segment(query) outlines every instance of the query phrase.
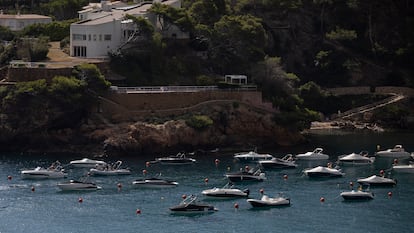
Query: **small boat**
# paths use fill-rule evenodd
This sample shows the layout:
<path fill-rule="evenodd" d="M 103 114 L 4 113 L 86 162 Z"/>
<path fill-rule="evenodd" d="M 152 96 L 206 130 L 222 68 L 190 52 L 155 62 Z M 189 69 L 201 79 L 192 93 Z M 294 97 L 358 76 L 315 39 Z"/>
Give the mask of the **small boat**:
<path fill-rule="evenodd" d="M 175 187 L 179 184 L 175 181 L 172 181 L 163 179 L 155 178 L 149 178 L 147 179 L 139 179 L 132 182 L 132 185 L 135 187 L 150 188 L 166 188 Z"/>
<path fill-rule="evenodd" d="M 414 173 L 414 164 L 411 163 L 407 165 L 393 165 L 392 169 L 394 172 L 403 173 Z"/>
<path fill-rule="evenodd" d="M 272 198 L 266 195 L 262 195 L 261 199 L 247 199 L 247 202 L 251 204 L 254 207 L 271 207 L 284 206 L 288 206 L 292 203 L 290 203 L 290 198 L 278 197 L 274 197 Z"/>
<path fill-rule="evenodd" d="M 305 169 L 304 172 L 307 176 L 314 178 L 318 177 L 319 178 L 326 178 L 341 177 L 345 174 L 338 169 L 327 167 L 317 166 L 317 167 L 309 169 Z"/>
<path fill-rule="evenodd" d="M 249 193 L 250 193 L 249 189 L 242 190 L 235 188 L 234 188 L 233 184 L 229 183 L 228 183 L 222 188 L 215 188 L 204 190 L 203 189 L 202 194 L 208 197 L 230 198 L 239 198 L 248 197 Z"/>
<path fill-rule="evenodd" d="M 374 194 L 371 192 L 359 190 L 357 191 L 351 190 L 353 191 L 346 191 L 341 193 L 340 195 L 342 196 L 344 200 L 370 200 L 374 198 Z"/>
<path fill-rule="evenodd" d="M 264 181 L 266 178 L 265 173 L 264 173 L 259 169 L 261 168 L 253 168 L 247 171 L 243 171 L 231 173 L 226 173 L 225 176 L 232 182 L 252 181 Z"/>
<path fill-rule="evenodd" d="M 67 177 L 67 173 L 63 171 L 65 170 L 60 166 L 60 163 L 56 162 L 51 165 L 51 166 L 47 168 L 37 167 L 35 169 L 27 170 L 22 170 L 21 173 L 21 178 L 24 179 L 54 179 L 63 178 Z"/>
<path fill-rule="evenodd" d="M 91 168 L 90 171 L 90 175 L 110 176 L 115 175 L 130 175 L 131 173 L 130 169 L 122 168 L 121 169 L 122 161 L 118 161 L 112 165 L 108 164 L 104 165 L 98 165 L 94 168 Z"/>
<path fill-rule="evenodd" d="M 358 154 L 354 153 L 353 153 L 346 155 L 340 156 L 338 160 L 338 163 L 341 165 L 368 165 L 372 164 L 375 160 L 375 157 L 368 157 L 368 153 L 366 152 L 362 152 Z"/>
<path fill-rule="evenodd" d="M 184 199 L 180 204 L 176 206 L 170 207 L 170 210 L 175 213 L 186 214 L 210 213 L 212 213 L 217 211 L 219 210 L 212 205 L 204 203 L 201 203 L 197 201 L 197 197 L 195 195 L 191 195 L 191 196 Z"/>
<path fill-rule="evenodd" d="M 63 191 L 93 191 L 101 189 L 101 187 L 96 185 L 96 184 L 91 182 L 85 181 L 73 180 L 69 180 L 71 181 L 60 183 L 58 183 L 57 186 Z"/>
<path fill-rule="evenodd" d="M 393 179 L 383 177 L 375 175 L 373 175 L 371 176 L 366 178 L 360 179 L 357 180 L 358 183 L 363 185 L 378 186 L 392 186 L 396 185 L 396 181 Z"/>
<path fill-rule="evenodd" d="M 185 165 L 192 164 L 196 162 L 196 160 L 192 158 L 186 157 L 186 154 L 182 152 L 177 154 L 178 155 L 166 157 L 156 158 L 154 162 L 157 163 L 159 163 L 163 165 Z"/>
<path fill-rule="evenodd" d="M 295 162 L 293 156 L 294 155 L 289 154 L 287 155 L 286 155 L 282 158 L 273 158 L 270 160 L 262 160 L 258 162 L 261 167 L 265 169 L 280 169 L 291 168 L 295 168 L 298 166 Z"/>
<path fill-rule="evenodd" d="M 268 154 L 261 154 L 257 153 L 256 148 L 255 151 L 243 152 L 236 153 L 234 154 L 234 158 L 241 162 L 250 162 L 264 160 L 270 160 L 274 158 L 272 155 Z"/>
<path fill-rule="evenodd" d="M 107 163 L 103 161 L 90 159 L 88 158 L 84 158 L 80 160 L 78 160 L 70 161 L 70 164 L 75 167 L 90 168 L 92 168 L 96 166 L 96 165 L 105 166 Z"/>
<path fill-rule="evenodd" d="M 313 151 L 311 152 L 301 153 L 303 154 L 298 154 L 296 155 L 296 159 L 301 160 L 325 160 L 329 159 L 329 155 L 324 154 L 322 148 L 317 148 Z"/>
<path fill-rule="evenodd" d="M 376 156 L 378 157 L 389 158 L 397 158 L 399 159 L 410 158 L 410 153 L 406 151 L 405 150 L 402 146 L 403 145 L 395 145 L 394 148 L 376 152 Z"/>

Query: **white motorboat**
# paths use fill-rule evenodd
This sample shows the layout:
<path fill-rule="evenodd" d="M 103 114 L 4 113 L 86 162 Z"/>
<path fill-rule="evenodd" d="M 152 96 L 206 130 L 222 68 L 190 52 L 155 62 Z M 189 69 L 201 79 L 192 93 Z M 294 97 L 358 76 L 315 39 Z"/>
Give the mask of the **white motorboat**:
<path fill-rule="evenodd" d="M 168 180 L 156 178 L 149 178 L 147 179 L 139 179 L 132 182 L 132 185 L 135 187 L 148 188 L 166 188 L 175 187 L 179 184 L 175 181 Z"/>
<path fill-rule="evenodd" d="M 105 166 L 107 163 L 103 161 L 90 159 L 88 158 L 84 158 L 80 160 L 78 160 L 70 161 L 70 164 L 75 167 L 92 168 L 96 166 L 96 165 Z"/>
<path fill-rule="evenodd" d="M 378 186 L 392 186 L 396 185 L 396 181 L 393 179 L 388 178 L 375 175 L 373 175 L 371 176 L 366 178 L 358 179 L 357 181 L 358 183 L 363 185 Z"/>
<path fill-rule="evenodd" d="M 346 191 L 341 193 L 340 195 L 342 196 L 344 200 L 370 200 L 374 198 L 374 194 L 371 192 L 359 190 L 357 191 L 351 190 L 353 191 Z"/>
<path fill-rule="evenodd" d="M 90 171 L 90 175 L 110 176 L 115 175 L 130 175 L 131 173 L 131 171 L 129 169 L 125 168 L 121 168 L 122 162 L 123 161 L 118 161 L 112 165 L 107 164 L 105 165 L 99 165 L 95 167 L 97 168 L 91 168 Z"/>
<path fill-rule="evenodd" d="M 248 197 L 249 193 L 249 189 L 242 190 L 235 188 L 234 187 L 231 183 L 227 183 L 223 188 L 215 188 L 204 190 L 203 189 L 202 194 L 208 197 L 228 198 L 237 198 Z"/>
<path fill-rule="evenodd" d="M 394 172 L 401 173 L 414 173 L 414 164 L 411 163 L 407 165 L 393 165 L 392 169 Z"/>
<path fill-rule="evenodd" d="M 338 160 L 338 163 L 341 165 L 350 165 L 354 166 L 361 165 L 368 165 L 372 164 L 375 160 L 375 157 L 369 157 L 367 156 L 368 154 L 364 152 L 358 153 L 360 154 L 353 153 L 346 155 L 340 156 Z"/>
<path fill-rule="evenodd" d="M 173 156 L 156 158 L 154 162 L 157 163 L 159 163 L 163 165 L 185 165 L 192 164 L 196 162 L 196 159 L 190 158 L 188 156 L 187 158 L 185 153 L 178 153 L 177 155 Z"/>
<path fill-rule="evenodd" d="M 253 168 L 247 171 L 242 171 L 230 173 L 226 173 L 225 175 L 231 182 L 256 181 L 264 181 L 266 178 L 265 173 L 264 173 L 258 168 Z"/>
<path fill-rule="evenodd" d="M 256 152 L 256 149 L 255 151 L 243 152 L 236 153 L 234 154 L 234 158 L 241 162 L 251 162 L 263 160 L 270 160 L 274 158 L 272 155 L 268 154 L 260 154 Z"/>
<path fill-rule="evenodd" d="M 296 155 L 296 159 L 301 160 L 325 160 L 329 159 L 329 155 L 323 153 L 323 149 L 321 148 L 317 148 L 313 151 L 311 152 L 301 153 L 303 154 L 298 154 Z"/>
<path fill-rule="evenodd" d="M 289 206 L 290 204 L 290 198 L 278 197 L 274 197 L 272 198 L 266 195 L 262 195 L 261 199 L 247 199 L 247 202 L 251 204 L 254 207 L 270 207 L 285 206 Z"/>
<path fill-rule="evenodd" d="M 67 174 L 62 167 L 59 161 L 57 161 L 53 163 L 48 168 L 38 167 L 34 169 L 26 170 L 22 170 L 21 173 L 21 178 L 24 179 L 54 179 L 63 178 L 67 177 Z"/>
<path fill-rule="evenodd" d="M 305 174 L 310 177 L 326 178 L 333 177 L 341 177 L 345 174 L 338 169 L 327 167 L 317 166 L 317 167 L 304 170 L 304 174 Z"/>
<path fill-rule="evenodd" d="M 376 152 L 376 156 L 386 158 L 394 158 L 401 159 L 410 158 L 410 153 L 406 151 L 405 150 L 402 146 L 403 145 L 395 145 L 394 148 Z"/>
<path fill-rule="evenodd" d="M 273 158 L 270 160 L 262 160 L 258 161 L 258 162 L 262 168 L 267 169 L 278 169 L 295 168 L 298 166 L 295 162 L 293 156 L 294 155 L 289 154 L 287 155 L 286 155 L 282 158 Z"/>
<path fill-rule="evenodd" d="M 63 191 L 93 191 L 101 189 L 101 187 L 92 182 L 73 180 L 69 180 L 71 181 L 60 183 L 58 183 L 57 186 Z"/>
<path fill-rule="evenodd" d="M 173 213 L 182 214 L 192 214 L 209 213 L 213 213 L 219 210 L 212 205 L 204 203 L 198 202 L 197 197 L 193 195 L 191 195 L 191 196 L 184 199 L 180 204 L 176 206 L 170 207 L 170 209 Z"/>

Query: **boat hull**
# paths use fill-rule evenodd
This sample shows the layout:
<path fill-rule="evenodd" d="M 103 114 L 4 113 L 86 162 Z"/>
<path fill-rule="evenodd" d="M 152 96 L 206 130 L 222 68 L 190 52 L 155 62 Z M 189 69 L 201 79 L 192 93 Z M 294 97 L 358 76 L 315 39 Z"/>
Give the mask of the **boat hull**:
<path fill-rule="evenodd" d="M 93 183 L 81 182 L 68 182 L 66 183 L 58 183 L 57 186 L 63 191 L 93 191 L 101 189 L 101 187 Z"/>
<path fill-rule="evenodd" d="M 153 179 L 155 180 L 146 179 L 148 180 L 136 180 L 132 182 L 132 184 L 134 187 L 145 188 L 172 188 L 177 186 L 178 184 L 178 183 L 174 181 L 170 181 L 158 179 Z"/>
<path fill-rule="evenodd" d="M 403 173 L 414 173 L 414 166 L 412 165 L 396 165 L 398 166 L 393 166 L 393 170 L 394 172 Z"/>
<path fill-rule="evenodd" d="M 313 178 L 336 178 L 341 177 L 344 175 L 342 174 L 325 173 L 323 172 L 308 172 L 306 173 L 308 177 Z"/>
<path fill-rule="evenodd" d="M 96 176 L 109 176 L 126 175 L 130 175 L 131 173 L 131 171 L 127 169 L 109 170 L 101 170 L 92 168 L 91 170 L 90 168 L 90 174 Z"/>
<path fill-rule="evenodd" d="M 21 178 L 24 179 L 58 179 L 67 177 L 67 174 L 63 172 L 52 172 L 44 171 L 46 172 L 38 171 L 32 171 L 28 170 L 26 171 L 22 171 L 21 174 Z"/>
<path fill-rule="evenodd" d="M 367 192 L 357 191 L 359 192 L 352 191 L 350 192 L 343 192 L 340 194 L 343 198 L 345 200 L 372 200 L 374 197 L 373 193 Z"/>
<path fill-rule="evenodd" d="M 290 206 L 290 199 L 282 199 L 278 201 L 274 202 L 269 202 L 256 199 L 249 199 L 246 201 L 252 205 L 252 207 L 277 207 Z"/>
<path fill-rule="evenodd" d="M 203 192 L 201 193 L 207 197 L 209 197 L 216 198 L 214 197 L 221 198 L 239 198 L 248 197 L 249 192 L 247 191 L 243 191 L 236 189 L 211 189 L 207 190 L 201 191 Z"/>
<path fill-rule="evenodd" d="M 264 178 L 259 176 L 249 175 L 226 175 L 227 178 L 232 182 L 260 182 L 264 181 Z"/>

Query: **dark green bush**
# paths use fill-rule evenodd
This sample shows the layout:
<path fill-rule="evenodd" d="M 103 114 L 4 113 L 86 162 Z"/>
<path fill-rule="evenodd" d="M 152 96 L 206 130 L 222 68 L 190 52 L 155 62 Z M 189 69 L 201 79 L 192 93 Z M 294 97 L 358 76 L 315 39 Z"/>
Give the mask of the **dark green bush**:
<path fill-rule="evenodd" d="M 192 116 L 186 120 L 186 124 L 190 127 L 191 127 L 197 130 L 201 130 L 206 128 L 212 125 L 213 124 L 213 120 L 209 117 L 205 115 L 196 115 Z"/>

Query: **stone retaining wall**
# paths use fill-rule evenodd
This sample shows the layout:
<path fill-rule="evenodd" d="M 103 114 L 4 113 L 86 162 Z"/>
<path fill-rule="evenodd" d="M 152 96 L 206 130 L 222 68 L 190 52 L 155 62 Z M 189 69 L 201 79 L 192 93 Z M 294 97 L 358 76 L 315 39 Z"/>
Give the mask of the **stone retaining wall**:
<path fill-rule="evenodd" d="M 402 94 L 408 96 L 414 96 L 414 89 L 406 87 L 400 87 L 386 86 L 376 87 L 363 86 L 359 87 L 352 87 L 330 88 L 325 90 L 334 95 L 351 95 L 372 94 L 392 94 L 390 93 L 398 94 Z"/>

